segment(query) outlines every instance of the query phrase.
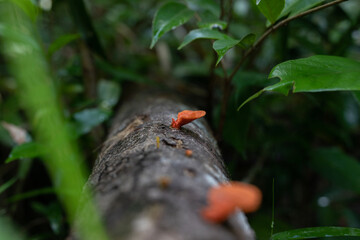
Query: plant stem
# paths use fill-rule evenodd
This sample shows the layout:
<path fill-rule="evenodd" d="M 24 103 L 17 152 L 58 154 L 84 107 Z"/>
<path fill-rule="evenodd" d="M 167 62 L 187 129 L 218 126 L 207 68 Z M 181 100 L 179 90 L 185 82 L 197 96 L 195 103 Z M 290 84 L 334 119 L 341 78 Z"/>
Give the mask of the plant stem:
<path fill-rule="evenodd" d="M 323 9 L 334 5 L 335 5 L 348 0 L 337 0 L 330 2 L 311 9 L 310 9 L 299 14 L 288 18 L 281 21 L 274 25 L 271 25 L 262 35 L 249 50 L 245 52 L 245 53 L 238 63 L 229 77 L 230 81 L 231 81 L 246 59 L 261 45 L 268 36 L 279 28 L 293 20 Z"/>

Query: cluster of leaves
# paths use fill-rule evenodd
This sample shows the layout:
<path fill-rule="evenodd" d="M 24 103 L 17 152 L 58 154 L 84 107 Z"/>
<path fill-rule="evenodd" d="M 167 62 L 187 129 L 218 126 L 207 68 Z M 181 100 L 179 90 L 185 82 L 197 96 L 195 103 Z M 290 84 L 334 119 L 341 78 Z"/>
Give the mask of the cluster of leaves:
<path fill-rule="evenodd" d="M 127 0 L 119 2 L 114 0 L 99 0 L 89 3 L 89 16 L 82 1 L 38 1 L 18 0 L 13 2 L 22 10 L 33 30 L 22 34 L 8 31 L 7 21 L 0 20 L 0 39 L 10 39 L 36 45 L 43 54 L 44 69 L 51 71 L 53 91 L 60 100 L 70 138 L 79 142 L 84 156 L 91 161 L 96 157 L 93 152 L 100 144 L 109 120 L 120 97 L 124 83 L 153 84 L 169 87 L 201 96 L 212 95 L 212 105 L 204 106 L 210 110 L 210 121 L 215 129 L 220 121 L 224 120 L 222 151 L 233 180 L 249 180 L 260 186 L 264 193 L 264 204 L 260 211 L 249 217 L 259 239 L 269 238 L 273 197 L 275 197 L 275 232 L 299 227 L 332 226 L 360 227 L 360 220 L 358 216 L 360 185 L 359 179 L 360 169 L 359 161 L 360 153 L 356 143 L 360 140 L 360 128 L 359 93 L 349 91 L 360 90 L 358 78 L 360 66 L 359 31 L 360 13 L 355 0 L 349 1 L 301 18 L 296 17 L 326 2 L 322 0 L 248 0 L 216 1 L 210 0 L 156 1 Z M 69 219 L 65 214 L 66 210 L 55 196 L 56 186 L 51 183 L 52 173 L 44 168 L 48 164 L 38 160 L 50 154 L 45 142 L 36 140 L 36 123 L 43 115 L 40 110 L 33 118 L 23 113 L 29 109 L 28 100 L 20 97 L 26 93 L 8 62 L 9 53 L 3 48 L 0 55 L 0 154 L 2 161 L 0 167 L 0 216 L 11 216 L 27 234 L 35 239 L 63 238 L 67 235 Z M 355 236 L 359 233 L 350 229 L 326 228 L 314 228 L 274 234 L 273 239 L 293 238 L 298 239 L 331 236 Z M 223 88 L 230 84 L 231 91 L 226 105 L 226 118 L 221 119 Z M 31 73 L 34 67 L 29 62 L 14 72 Z M 287 95 L 290 91 L 297 93 L 289 97 L 268 93 L 272 91 Z M 52 3 L 51 11 L 43 6 L 44 2 Z M 263 93 L 267 95 L 242 106 Z M 275 192 L 272 191 L 271 182 L 275 178 Z M 95 85 L 89 78 L 95 74 Z M 341 90 L 349 92 L 326 93 Z M 262 38 L 268 30 L 270 34 Z"/>

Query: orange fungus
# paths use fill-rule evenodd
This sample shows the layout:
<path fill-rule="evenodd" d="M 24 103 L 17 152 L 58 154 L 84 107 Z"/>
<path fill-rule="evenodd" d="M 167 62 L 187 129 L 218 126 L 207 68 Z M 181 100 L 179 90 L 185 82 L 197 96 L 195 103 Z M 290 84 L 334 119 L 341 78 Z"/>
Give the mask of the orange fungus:
<path fill-rule="evenodd" d="M 184 111 L 178 113 L 178 117 L 176 121 L 172 118 L 172 122 L 171 127 L 178 129 L 182 126 L 204 116 L 205 116 L 206 112 L 201 110 L 197 111 L 188 110 L 184 110 Z"/>
<path fill-rule="evenodd" d="M 262 193 L 256 186 L 249 184 L 238 182 L 229 182 L 212 188 L 209 190 L 207 198 L 208 200 L 208 206 L 202 210 L 201 215 L 207 220 L 214 223 L 221 222 L 225 220 L 234 212 L 237 207 L 244 212 L 248 213 L 256 211 L 260 206 L 262 198 Z"/>
<path fill-rule="evenodd" d="M 186 150 L 185 153 L 186 156 L 191 157 L 193 153 L 193 151 L 191 150 Z"/>

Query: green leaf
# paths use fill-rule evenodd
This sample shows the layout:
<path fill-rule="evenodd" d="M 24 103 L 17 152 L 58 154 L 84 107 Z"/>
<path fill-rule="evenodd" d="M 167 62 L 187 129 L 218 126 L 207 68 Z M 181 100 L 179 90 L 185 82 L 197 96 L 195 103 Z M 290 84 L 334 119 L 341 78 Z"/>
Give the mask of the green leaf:
<path fill-rule="evenodd" d="M 244 37 L 240 39 L 240 41 L 239 45 L 244 49 L 251 47 L 254 43 L 256 39 L 256 35 L 252 33 L 250 33 L 244 36 Z"/>
<path fill-rule="evenodd" d="M 342 57 L 332 56 L 323 56 L 319 55 L 295 60 L 291 60 L 280 64 L 274 67 L 270 73 L 269 78 L 278 77 L 283 81 L 294 81 L 294 92 L 316 92 L 327 91 L 350 90 L 360 90 L 360 81 L 359 77 L 360 71 L 360 62 Z"/>
<path fill-rule="evenodd" d="M 8 157 L 5 161 L 5 163 L 8 163 L 18 159 L 27 158 L 33 158 L 41 156 L 44 152 L 44 151 L 43 147 L 39 144 L 34 142 L 28 142 L 30 143 L 25 143 L 14 147 Z"/>
<path fill-rule="evenodd" d="M 273 68 L 269 75 L 269 78 L 273 78 L 277 77 L 280 78 L 280 82 L 263 89 L 246 100 L 238 109 L 238 110 L 245 104 L 258 96 L 265 91 L 276 91 L 287 95 L 292 88 L 294 93 L 299 92 L 313 92 L 332 91 L 355 90 L 360 90 L 360 80 L 358 76 L 360 75 L 360 62 L 342 57 L 332 56 L 325 56 L 319 55 L 305 58 L 287 61 L 279 64 Z"/>
<path fill-rule="evenodd" d="M 217 52 L 218 56 L 218 58 L 216 64 L 217 66 L 218 64 L 226 53 L 228 51 L 236 45 L 238 45 L 245 49 L 252 45 L 254 43 L 256 36 L 255 34 L 250 33 L 245 36 L 240 40 L 236 40 L 231 38 L 227 36 L 227 38 L 218 40 L 213 43 L 213 49 Z"/>
<path fill-rule="evenodd" d="M 230 39 L 222 39 L 215 41 L 213 44 L 213 48 L 217 53 L 218 54 L 218 58 L 216 64 L 217 65 L 221 60 L 228 50 L 229 50 L 240 42 L 240 40 Z"/>
<path fill-rule="evenodd" d="M 81 111 L 74 114 L 74 118 L 76 122 L 77 127 L 77 131 L 81 134 L 85 134 L 89 132 L 96 126 L 100 124 L 106 120 L 110 117 L 110 112 L 107 110 L 102 109 L 98 108 L 94 108 L 92 109 L 86 109 Z"/>
<path fill-rule="evenodd" d="M 356 228 L 336 227 L 316 227 L 312 228 L 305 228 L 293 230 L 282 232 L 272 235 L 270 239 L 273 240 L 278 240 L 293 239 L 291 240 L 300 239 L 307 239 L 325 237 L 349 236 L 360 236 L 360 229 Z"/>
<path fill-rule="evenodd" d="M 98 85 L 97 92 L 98 90 L 98 97 L 100 101 L 100 107 L 107 109 L 110 109 L 116 105 L 119 99 L 121 92 L 121 87 L 119 83 L 112 81 L 105 80 L 101 80 Z"/>
<path fill-rule="evenodd" d="M 158 11 L 157 11 L 153 20 L 152 40 L 150 48 L 153 48 L 156 43 L 162 35 L 171 30 L 185 23 L 193 17 L 194 12 L 187 8 L 184 4 L 174 2 L 170 2 L 161 6 Z"/>
<path fill-rule="evenodd" d="M 293 86 L 293 82 L 289 81 L 280 81 L 280 82 L 269 86 L 265 88 L 264 87 L 264 91 L 272 91 L 280 93 L 286 96 L 288 95 L 289 91 L 292 87 Z"/>
<path fill-rule="evenodd" d="M 356 191 L 354 192 L 360 193 L 360 163 L 355 159 L 349 156 L 337 148 L 322 148 L 318 149 L 312 153 L 312 158 L 310 164 L 315 170 L 330 181 L 339 186 L 346 189 Z"/>
<path fill-rule="evenodd" d="M 278 18 L 283 9 L 285 4 L 285 0 L 265 0 L 257 1 L 253 0 L 256 4 L 261 13 L 273 24 Z"/>
<path fill-rule="evenodd" d="M 286 0 L 284 8 L 278 18 L 279 19 L 285 16 L 291 17 L 314 7 L 318 5 L 325 0 Z"/>
<path fill-rule="evenodd" d="M 80 35 L 78 34 L 65 34 L 67 35 L 63 35 L 58 38 L 52 43 L 51 44 L 48 49 L 47 55 L 49 58 L 58 50 L 69 43 L 80 38 Z"/>
<path fill-rule="evenodd" d="M 178 48 L 178 50 L 179 50 L 193 41 L 197 39 L 233 39 L 227 35 L 216 30 L 208 29 L 197 29 L 191 31 L 185 36 L 184 40 Z"/>

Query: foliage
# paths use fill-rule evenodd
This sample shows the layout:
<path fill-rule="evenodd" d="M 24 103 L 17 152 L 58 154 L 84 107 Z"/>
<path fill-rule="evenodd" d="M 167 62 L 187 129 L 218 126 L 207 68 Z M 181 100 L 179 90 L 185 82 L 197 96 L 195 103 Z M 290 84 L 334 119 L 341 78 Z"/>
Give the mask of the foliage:
<path fill-rule="evenodd" d="M 21 145 L 0 123 L 0 154 L 2 161 L 0 168 L 0 222 L 0 238 L 11 235 L 13 239 L 22 239 L 3 215 L 10 216 L 19 228 L 29 237 L 39 239 L 64 239 L 68 233 L 82 185 L 96 155 L 95 151 L 103 140 L 110 120 L 121 97 L 129 85 L 154 86 L 179 90 L 192 95 L 191 102 L 208 95 L 207 114 L 209 122 L 220 140 L 220 146 L 232 179 L 251 181 L 263 190 L 264 202 L 259 212 L 248 217 L 259 239 L 270 239 L 273 196 L 275 200 L 274 234 L 271 239 L 322 237 L 332 234 L 338 236 L 357 235 L 349 228 L 327 227 L 323 226 L 360 227 L 359 198 L 360 151 L 357 146 L 360 139 L 359 63 L 360 59 L 359 36 L 360 11 L 356 0 L 331 5 L 334 1 L 312 0 L 248 0 L 218 1 L 208 0 L 151 1 L 132 0 L 118 1 L 112 0 L 90 1 L 86 9 L 83 1 L 54 1 L 0 0 L 0 44 L 0 121 L 16 125 L 30 136 Z M 11 3 L 17 13 L 16 17 L 2 7 Z M 68 187 L 75 189 L 75 196 L 67 193 Z M 42 219 L 42 224 L 36 225 L 36 218 Z M 58 179 L 71 179 L 71 184 Z M 55 160 L 66 156 L 68 161 Z M 274 194 L 271 183 L 275 179 Z"/>

